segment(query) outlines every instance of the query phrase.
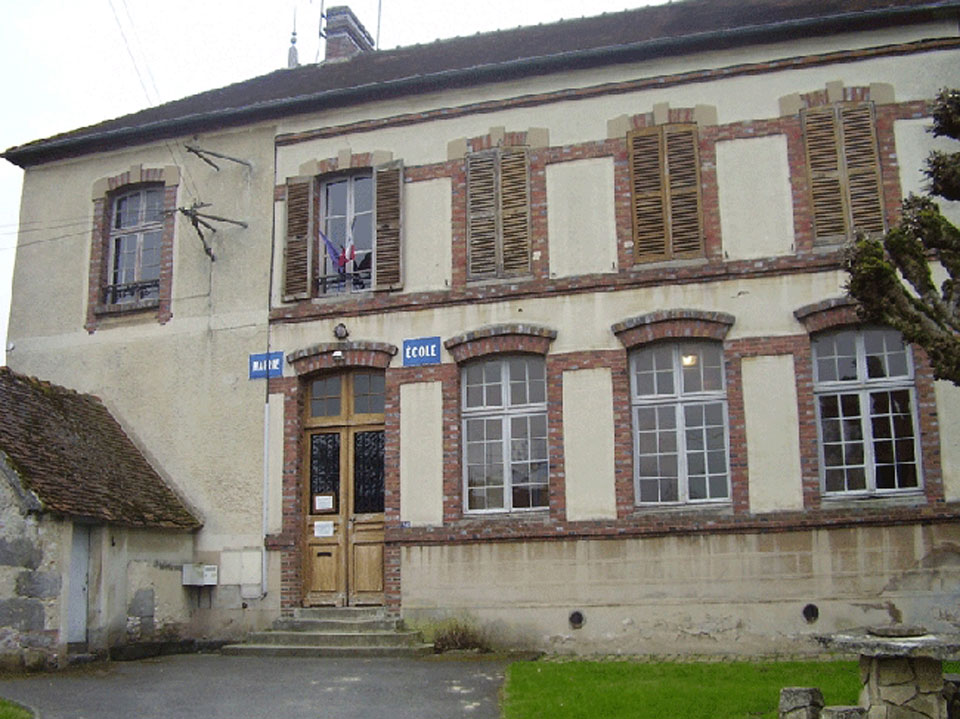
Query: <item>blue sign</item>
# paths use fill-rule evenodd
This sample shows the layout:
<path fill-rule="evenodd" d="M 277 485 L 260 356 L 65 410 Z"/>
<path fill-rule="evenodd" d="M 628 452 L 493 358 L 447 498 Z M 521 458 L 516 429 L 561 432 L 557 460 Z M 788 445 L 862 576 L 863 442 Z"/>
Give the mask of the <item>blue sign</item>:
<path fill-rule="evenodd" d="M 440 364 L 440 352 L 441 350 L 440 337 L 429 337 L 425 338 L 408 339 L 403 341 L 403 366 L 415 366 L 435 364 Z"/>
<path fill-rule="evenodd" d="M 273 377 L 281 377 L 283 372 L 283 352 L 270 352 L 270 353 L 249 354 L 249 379 L 255 379 Z"/>

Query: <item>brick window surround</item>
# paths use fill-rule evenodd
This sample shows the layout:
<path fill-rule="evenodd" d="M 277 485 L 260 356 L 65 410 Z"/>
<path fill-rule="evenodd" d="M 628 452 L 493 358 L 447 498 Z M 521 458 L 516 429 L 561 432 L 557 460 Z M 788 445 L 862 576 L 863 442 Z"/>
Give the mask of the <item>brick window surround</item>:
<path fill-rule="evenodd" d="M 100 327 L 103 320 L 111 316 L 143 313 L 154 317 L 162 325 L 172 318 L 172 303 L 173 246 L 175 233 L 177 193 L 180 177 L 179 167 L 149 168 L 136 165 L 116 176 L 102 178 L 95 182 L 92 189 L 93 223 L 88 280 L 88 296 L 85 328 L 91 333 Z M 145 187 L 163 187 L 163 210 L 158 297 L 123 303 L 108 303 L 106 290 L 112 283 L 111 251 L 110 244 L 114 200 L 122 194 Z"/>
<path fill-rule="evenodd" d="M 729 496 L 735 513 L 746 513 L 748 509 L 748 481 L 746 467 L 746 440 L 744 426 L 744 416 L 739 357 L 732 357 L 724 341 L 736 318 L 728 313 L 689 309 L 674 309 L 653 312 L 626 319 L 613 325 L 611 329 L 624 346 L 624 363 L 629 365 L 626 355 L 647 344 L 660 341 L 709 340 L 723 342 L 724 382 L 726 389 Z M 619 405 L 629 407 L 631 403 L 630 385 L 629 381 L 615 386 L 615 391 L 625 396 L 614 398 Z M 656 513 L 658 507 L 644 505 L 635 511 Z M 636 460 L 633 456 L 632 430 L 627 446 L 631 447 L 631 466 Z M 639 504 L 638 497 L 631 496 L 630 506 Z M 631 494 L 634 490 L 632 477 L 635 471 L 631 468 Z M 625 439 L 618 435 L 617 442 L 622 443 Z"/>
<path fill-rule="evenodd" d="M 805 505 L 809 508 L 826 508 L 840 500 L 823 501 L 821 492 L 815 402 L 813 387 L 813 354 L 810 336 L 822 331 L 862 328 L 855 302 L 848 297 L 836 297 L 798 308 L 793 315 L 804 327 L 808 334 L 795 356 L 801 437 L 801 463 L 803 475 Z M 912 355 L 918 429 L 920 436 L 920 452 L 923 492 L 929 504 L 944 502 L 944 494 L 940 461 L 940 437 L 932 369 L 925 353 L 917 345 L 908 345 Z M 867 501 L 874 502 L 896 501 L 892 498 L 873 496 Z"/>

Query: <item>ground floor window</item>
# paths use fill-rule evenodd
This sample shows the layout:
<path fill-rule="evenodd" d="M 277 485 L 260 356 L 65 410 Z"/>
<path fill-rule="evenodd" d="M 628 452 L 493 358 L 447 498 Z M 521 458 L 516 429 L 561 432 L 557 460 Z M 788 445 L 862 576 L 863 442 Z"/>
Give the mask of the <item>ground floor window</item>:
<path fill-rule="evenodd" d="M 525 510 L 548 507 L 548 465 L 545 361 L 540 357 L 517 356 L 508 358 L 485 359 L 467 364 L 462 371 L 462 413 L 464 444 L 464 484 L 465 510 L 471 512 Z"/>

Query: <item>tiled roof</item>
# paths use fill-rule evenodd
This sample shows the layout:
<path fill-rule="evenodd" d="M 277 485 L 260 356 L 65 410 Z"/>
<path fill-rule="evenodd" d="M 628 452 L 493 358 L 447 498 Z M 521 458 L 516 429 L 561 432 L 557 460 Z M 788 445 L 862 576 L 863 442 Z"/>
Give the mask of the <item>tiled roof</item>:
<path fill-rule="evenodd" d="M 959 0 L 685 0 L 591 17 L 456 38 L 425 44 L 359 54 L 348 61 L 314 64 L 282 70 L 53 137 L 9 149 L 1 156 L 21 166 L 157 139 L 374 100 L 561 71 L 748 44 L 878 28 L 946 16 L 957 18 Z"/>
<path fill-rule="evenodd" d="M 0 448 L 24 487 L 36 495 L 44 511 L 101 522 L 136 527 L 195 529 L 202 525 L 150 465 L 99 399 L 17 373 L 5 367 L 0 367 Z"/>

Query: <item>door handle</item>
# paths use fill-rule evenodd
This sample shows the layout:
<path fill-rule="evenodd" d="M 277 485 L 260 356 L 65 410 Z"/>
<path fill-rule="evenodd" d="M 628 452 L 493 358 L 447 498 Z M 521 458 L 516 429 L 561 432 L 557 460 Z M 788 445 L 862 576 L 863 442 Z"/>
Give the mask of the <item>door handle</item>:
<path fill-rule="evenodd" d="M 332 552 L 317 552 L 317 556 L 320 557 L 328 557 L 332 556 Z"/>

